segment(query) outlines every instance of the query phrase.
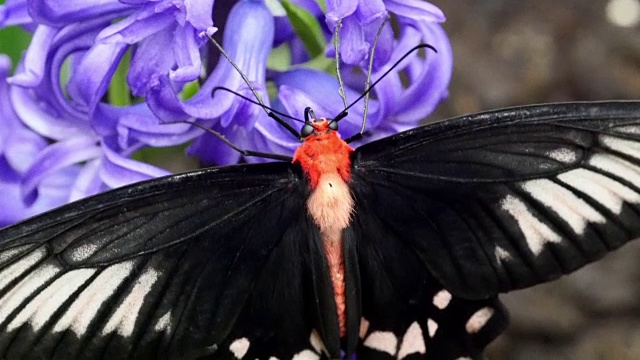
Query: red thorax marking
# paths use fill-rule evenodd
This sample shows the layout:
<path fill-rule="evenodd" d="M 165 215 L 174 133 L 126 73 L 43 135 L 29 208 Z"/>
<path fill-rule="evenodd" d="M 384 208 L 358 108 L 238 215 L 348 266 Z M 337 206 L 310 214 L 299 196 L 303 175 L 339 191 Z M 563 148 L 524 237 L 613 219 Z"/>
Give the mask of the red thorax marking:
<path fill-rule="evenodd" d="M 327 119 L 322 118 L 313 122 L 314 133 L 304 139 L 304 143 L 296 150 L 292 161 L 300 164 L 310 181 L 312 190 L 317 186 L 321 175 L 337 172 L 345 182 L 350 182 L 350 166 L 351 164 L 350 155 L 353 150 L 347 143 L 340 139 L 336 131 L 330 129 L 328 123 Z"/>
<path fill-rule="evenodd" d="M 329 123 L 327 119 L 322 118 L 313 121 L 314 132 L 305 138 L 303 143 L 295 152 L 293 162 L 300 164 L 309 180 L 312 193 L 307 202 L 307 210 L 320 230 L 330 275 L 332 282 L 341 337 L 346 335 L 346 306 L 344 272 L 344 261 L 342 232 L 350 223 L 353 210 L 353 200 L 347 184 L 351 181 L 350 168 L 351 164 L 350 155 L 353 150 L 347 143 L 340 139 L 336 131 L 329 128 Z"/>

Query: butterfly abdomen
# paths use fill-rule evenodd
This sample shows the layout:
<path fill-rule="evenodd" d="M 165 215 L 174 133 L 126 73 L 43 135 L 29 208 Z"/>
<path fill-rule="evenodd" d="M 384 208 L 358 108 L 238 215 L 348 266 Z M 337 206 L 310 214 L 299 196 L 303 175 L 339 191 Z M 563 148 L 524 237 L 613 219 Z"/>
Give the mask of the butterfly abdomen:
<path fill-rule="evenodd" d="M 337 314 L 341 336 L 346 334 L 346 308 L 344 273 L 344 260 L 342 240 L 342 231 L 350 224 L 354 205 L 353 199 L 348 187 L 351 177 L 350 169 L 351 165 L 350 155 L 353 150 L 344 141 L 340 139 L 335 131 L 323 127 L 321 123 L 316 123 L 316 132 L 306 138 L 304 143 L 297 149 L 293 161 L 300 164 L 309 181 L 312 193 L 307 201 L 307 209 L 320 231 L 333 287 Z"/>

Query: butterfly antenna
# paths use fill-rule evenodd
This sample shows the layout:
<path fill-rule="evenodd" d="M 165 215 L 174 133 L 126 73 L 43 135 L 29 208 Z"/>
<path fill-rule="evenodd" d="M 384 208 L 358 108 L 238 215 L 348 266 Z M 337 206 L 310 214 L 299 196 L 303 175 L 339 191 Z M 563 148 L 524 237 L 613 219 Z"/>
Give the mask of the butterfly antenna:
<path fill-rule="evenodd" d="M 209 34 L 205 33 L 208 38 L 221 53 L 230 63 L 240 75 L 251 91 L 255 97 L 257 101 L 259 106 L 261 106 L 268 116 L 273 119 L 281 125 L 286 129 L 300 141 L 303 141 L 300 133 L 282 119 L 278 117 L 274 111 L 270 108 L 264 104 L 260 95 L 255 89 L 247 77 L 217 41 Z"/>
<path fill-rule="evenodd" d="M 367 74 L 367 78 L 365 84 L 365 91 L 362 127 L 360 132 L 346 139 L 346 143 L 349 143 L 362 137 L 366 127 L 366 122 L 368 114 L 368 109 L 370 94 L 371 84 L 371 80 L 373 64 L 375 50 L 384 27 L 391 17 L 387 14 L 377 32 L 371 51 L 369 58 L 369 64 Z M 344 108 L 348 110 L 348 107 Z"/>
<path fill-rule="evenodd" d="M 386 71 L 374 82 L 353 102 L 339 114 L 333 119 L 336 121 L 343 119 L 347 114 L 349 109 L 359 101 L 365 97 L 378 83 L 392 71 L 406 58 L 414 52 L 421 49 L 427 48 L 437 53 L 437 49 L 428 44 L 420 44 L 409 50 L 407 53 L 406 53 L 398 60 Z"/>
<path fill-rule="evenodd" d="M 259 157 L 290 162 L 292 160 L 290 156 L 268 153 L 242 149 L 237 146 L 230 141 L 222 134 L 196 122 L 187 120 L 183 120 L 182 123 L 186 123 L 195 126 L 216 137 L 222 141 L 234 150 L 238 152 L 244 156 Z"/>
<path fill-rule="evenodd" d="M 347 106 L 346 94 L 345 96 L 344 87 L 339 68 L 339 39 L 334 39 L 334 45 L 336 53 L 337 71 L 340 88 L 339 91 L 345 105 L 345 109 L 338 114 L 333 120 L 339 121 L 345 118 L 348 114 L 348 110 L 364 97 L 364 112 L 362 126 L 360 132 L 346 139 L 345 142 L 349 143 L 362 138 L 365 131 L 368 112 L 368 108 L 370 93 L 374 87 L 392 71 L 406 58 L 414 52 L 426 48 L 430 49 L 437 53 L 437 49 L 430 45 L 426 44 L 420 44 L 411 49 L 399 59 L 374 82 L 371 84 L 371 80 L 373 65 L 373 59 L 376 48 L 383 29 L 386 24 L 389 20 L 391 16 L 387 15 L 378 30 L 370 53 L 367 77 L 365 84 L 365 91 L 354 101 Z M 341 26 L 341 19 L 339 19 L 336 28 L 336 38 Z"/>
<path fill-rule="evenodd" d="M 265 106 L 254 100 L 237 92 L 225 87 L 217 86 L 212 91 L 212 96 L 218 91 L 225 91 L 235 95 L 245 100 L 246 101 L 256 105 L 261 106 L 266 109 L 276 114 L 290 119 L 297 122 L 304 123 L 304 121 L 284 113 L 274 109 L 268 106 Z M 290 126 L 289 124 L 285 123 L 284 127 Z"/>
<path fill-rule="evenodd" d="M 333 41 L 335 52 L 336 69 L 337 77 L 339 84 L 339 94 L 343 101 L 344 106 L 345 110 L 348 106 L 348 102 L 344 88 L 344 84 L 341 76 L 340 65 L 340 54 L 339 50 L 340 44 L 340 38 L 339 34 L 342 26 L 342 17 L 337 22 Z"/>

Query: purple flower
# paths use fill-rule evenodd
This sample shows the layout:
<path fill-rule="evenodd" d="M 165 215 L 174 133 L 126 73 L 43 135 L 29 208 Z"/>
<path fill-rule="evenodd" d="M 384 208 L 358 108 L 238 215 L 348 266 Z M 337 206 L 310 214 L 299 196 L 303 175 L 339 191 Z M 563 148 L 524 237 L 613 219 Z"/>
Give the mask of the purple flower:
<path fill-rule="evenodd" d="M 263 122 L 273 122 L 260 107 L 250 104 L 236 96 L 227 92 L 219 91 L 212 97 L 213 87 L 222 86 L 252 98 L 253 95 L 238 73 L 226 59 L 222 57 L 197 94 L 187 101 L 181 101 L 174 85 L 167 76 L 161 77 L 148 94 L 148 104 L 159 118 L 167 122 L 171 122 L 180 119 L 196 119 L 201 123 L 225 134 L 227 138 L 241 148 L 254 149 L 260 135 L 251 130 Z M 266 91 L 266 72 L 267 58 L 273 44 L 274 30 L 273 18 L 266 7 L 261 1 L 250 0 L 239 2 L 230 12 L 224 31 L 223 48 L 243 71 L 256 89 L 261 92 L 263 101 L 269 106 L 269 101 Z M 189 149 L 187 154 L 195 156 L 210 164 L 228 164 L 238 162 L 241 155 L 208 133 L 197 139 Z"/>
<path fill-rule="evenodd" d="M 37 200 L 28 204 L 21 198 L 21 183 L 23 176 L 37 160 L 37 154 L 47 147 L 47 141 L 41 136 L 25 127 L 21 122 L 13 110 L 9 96 L 9 85 L 6 80 L 11 68 L 11 63 L 7 56 L 0 54 L 0 126 L 3 130 L 0 134 L 0 190 L 0 203 L 3 211 L 0 211 L 0 227 L 10 224 L 27 217 L 32 216 L 67 202 L 69 197 L 69 183 L 76 175 L 78 169 L 74 167 L 67 168 L 63 171 L 54 173 L 43 177 L 37 188 L 39 195 Z"/>
<path fill-rule="evenodd" d="M 381 24 L 391 11 L 402 20 L 410 19 L 415 22 L 428 23 L 442 23 L 445 19 L 444 15 L 440 9 L 430 3 L 419 0 L 372 0 L 368 1 L 346 0 L 331 0 L 326 3 L 327 7 L 326 21 L 328 26 L 333 30 L 341 18 L 342 28 L 340 33 L 341 45 L 340 51 L 343 61 L 348 64 L 365 66 L 369 56 L 370 49 Z M 374 59 L 377 68 L 388 61 L 391 53 L 394 49 L 393 40 L 393 33 L 389 23 L 383 30 Z"/>
<path fill-rule="evenodd" d="M 438 22 L 444 18 L 440 10 L 427 3 L 417 2 L 402 6 L 392 2 L 388 6 L 412 17 L 397 14 L 401 30 L 398 39 L 394 39 L 390 25 L 385 26 L 388 36 L 380 40 L 379 45 L 384 50 L 375 52 L 387 60 L 374 68 L 373 80 L 377 78 L 410 49 L 421 42 L 429 43 L 438 49 L 438 54 L 428 53 L 425 59 L 414 55 L 405 61 L 375 87 L 376 99 L 369 106 L 368 134 L 360 143 L 392 134 L 415 126 L 430 113 L 446 95 L 452 69 L 452 56 L 449 41 Z M 227 93 L 218 93 L 212 99 L 211 92 L 215 86 L 223 86 L 252 98 L 247 87 L 229 63 L 224 60 L 218 64 L 197 95 L 186 101 L 181 101 L 178 92 L 168 79 L 162 79 L 148 96 L 149 105 L 159 117 L 167 122 L 183 119 L 193 119 L 223 134 L 241 148 L 290 155 L 300 143 L 288 132 L 257 107 Z M 344 110 L 338 90 L 338 83 L 334 77 L 324 72 L 310 69 L 297 69 L 281 73 L 271 72 L 269 78 L 265 77 L 267 55 L 274 41 L 273 19 L 261 1 L 243 1 L 231 13 L 225 26 L 223 46 L 259 91 L 265 89 L 267 80 L 273 80 L 279 88 L 274 106 L 300 119 L 305 106 L 311 106 L 319 116 L 332 117 Z M 211 135 L 205 134 L 196 140 L 188 152 L 211 164 L 226 164 L 236 162 L 241 156 Z M 345 137 L 353 135 L 360 130 L 363 117 L 362 104 L 357 104 L 341 124 L 340 133 Z M 365 77 L 352 75 L 352 66 L 344 70 L 346 83 L 353 86 L 345 89 L 348 98 L 354 100 L 364 91 Z M 278 27 L 276 43 L 289 42 L 292 48 L 299 49 L 299 40 L 281 19 L 275 23 Z M 373 27 L 361 24 L 375 34 L 386 15 L 386 10 L 368 20 L 379 20 Z M 315 2 L 309 2 L 310 12 L 315 14 L 319 9 Z M 405 88 L 401 81 L 401 72 L 408 77 L 409 86 Z M 247 158 L 246 161 L 265 161 L 258 158 Z M 269 106 L 267 94 L 263 92 L 262 97 Z M 355 9 L 349 17 L 357 16 Z M 297 1 L 299 6 L 306 1 Z M 292 60 L 302 61 L 305 57 Z"/>
<path fill-rule="evenodd" d="M 182 82 L 197 78 L 199 74 L 199 49 L 192 43 L 185 43 L 180 32 L 198 33 L 212 25 L 210 18 L 197 15 L 203 2 L 179 4 L 170 1 L 142 4 L 136 8 L 116 2 L 75 2 L 66 6 L 51 2 L 29 2 L 29 22 L 25 16 L 26 2 L 13 1 L 0 8 L 0 25 L 17 24 L 31 25 L 35 28 L 33 40 L 14 76 L 8 80 L 11 85 L 3 90 L 10 98 L 10 105 L 19 120 L 42 137 L 42 146 L 28 153 L 35 159 L 30 167 L 21 169 L 18 189 L 4 191 L 28 206 L 45 196 L 39 190 L 51 175 L 73 171 L 74 176 L 67 176 L 65 186 L 70 190 L 63 201 L 57 201 L 56 205 L 130 183 L 168 174 L 167 171 L 130 159 L 131 154 L 145 146 L 165 146 L 183 143 L 194 136 L 195 132 L 187 124 L 161 125 L 145 103 L 120 108 L 102 102 L 111 78 L 134 33 L 152 38 L 163 32 L 174 33 L 178 43 L 172 56 L 177 67 L 153 68 L 148 51 L 156 51 L 153 55 L 157 58 L 162 58 L 156 49 L 141 46 L 135 49 L 134 60 L 141 57 L 145 66 L 132 68 L 129 74 L 132 85 L 141 84 L 136 88 L 132 86 L 134 94 L 145 91 L 146 82 L 135 77 L 145 71 L 153 77 L 155 71 L 170 73 L 171 78 Z M 65 61 L 69 62 L 71 78 L 67 84 L 60 83 L 61 70 Z M 112 25 L 113 18 L 123 16 L 125 20 Z M 163 27 L 169 14 L 173 22 Z M 122 41 L 113 42 L 114 37 Z"/>
<path fill-rule="evenodd" d="M 167 174 L 165 170 L 130 158 L 141 148 L 170 146 L 192 142 L 186 152 L 207 164 L 229 164 L 241 161 L 241 156 L 218 139 L 197 127 L 180 121 L 193 121 L 221 133 L 241 148 L 288 155 L 299 145 L 299 141 L 257 106 L 225 91 L 212 92 L 215 87 L 224 87 L 250 97 L 254 96 L 227 60 L 221 56 L 215 66 L 209 66 L 210 54 L 219 54 L 203 35 L 214 31 L 212 19 L 213 0 L 100 0 L 61 2 L 50 0 L 8 0 L 0 9 L 0 26 L 19 25 L 33 31 L 33 39 L 14 75 L 5 81 L 7 69 L 2 77 L 3 105 L 1 119 L 16 136 L 0 137 L 2 181 L 12 185 L 3 186 L 0 203 L 15 214 L 7 223 L 32 214 L 18 209 L 43 209 L 129 183 Z M 369 108 L 366 141 L 412 127 L 429 114 L 446 94 L 452 66 L 451 52 L 447 37 L 438 23 L 445 18 L 436 7 L 420 1 L 327 2 L 327 18 L 314 0 L 295 0 L 296 4 L 306 9 L 323 23 L 328 56 L 333 57 L 331 38 L 338 19 L 342 18 L 340 51 L 347 96 L 352 102 L 364 91 L 365 77 L 356 68 L 366 66 L 375 34 L 388 13 L 396 14 L 399 31 L 395 34 L 388 23 L 384 28 L 375 54 L 373 80 L 377 78 L 412 47 L 423 42 L 433 45 L 439 52 L 411 56 L 376 86 Z M 222 24 L 224 48 L 244 72 L 267 105 L 302 119 L 305 106 L 312 106 L 318 116 L 334 117 L 344 109 L 335 77 L 307 66 L 308 54 L 286 17 L 272 15 L 262 0 L 241 0 L 235 4 Z M 131 56 L 126 76 L 131 104 L 117 106 L 106 101 L 114 73 L 127 54 Z M 281 72 L 266 69 L 271 49 L 281 44 L 288 45 L 295 68 Z M 339 128 L 344 138 L 360 130 L 363 114 L 361 102 L 354 106 Z M 21 136 L 26 138 L 19 143 L 26 148 L 19 153 L 13 141 Z M 276 86 L 276 95 L 266 92 L 268 82 Z M 186 94 L 197 82 L 195 95 Z M 265 161 L 248 157 L 245 161 Z M 290 122 L 297 129 L 301 124 Z"/>

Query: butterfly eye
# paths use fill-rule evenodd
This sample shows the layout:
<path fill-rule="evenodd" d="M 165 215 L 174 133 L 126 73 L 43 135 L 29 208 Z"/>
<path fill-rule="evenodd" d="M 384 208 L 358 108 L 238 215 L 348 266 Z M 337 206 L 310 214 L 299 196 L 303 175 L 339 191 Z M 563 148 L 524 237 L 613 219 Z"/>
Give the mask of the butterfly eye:
<path fill-rule="evenodd" d="M 314 130 L 313 126 L 309 124 L 305 124 L 302 128 L 301 131 L 301 135 L 304 139 L 305 138 L 309 136 L 314 132 Z"/>
<path fill-rule="evenodd" d="M 329 123 L 329 128 L 332 130 L 337 131 L 338 129 L 338 122 L 333 120 L 330 120 Z"/>

